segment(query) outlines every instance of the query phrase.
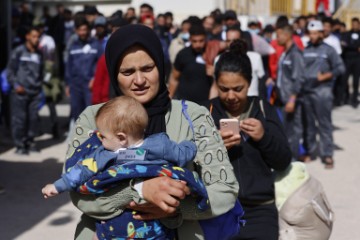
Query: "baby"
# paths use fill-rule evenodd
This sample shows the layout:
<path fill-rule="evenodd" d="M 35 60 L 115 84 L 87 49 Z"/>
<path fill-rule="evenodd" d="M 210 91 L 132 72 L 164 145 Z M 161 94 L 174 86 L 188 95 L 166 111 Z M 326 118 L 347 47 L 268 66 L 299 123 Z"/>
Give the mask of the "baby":
<path fill-rule="evenodd" d="M 197 151 L 194 143 L 190 141 L 183 141 L 178 144 L 170 140 L 166 133 L 154 134 L 144 139 L 144 133 L 148 123 L 147 113 L 141 104 L 131 97 L 123 96 L 112 99 L 103 105 L 98 111 L 95 119 L 98 132 L 77 148 L 72 156 L 68 159 L 65 167 L 66 171 L 59 180 L 52 184 L 48 184 L 41 190 L 45 198 L 53 196 L 65 191 L 75 190 L 87 194 L 99 194 L 114 186 L 122 180 L 161 176 L 163 175 L 185 181 L 194 194 L 198 196 L 198 207 L 204 211 L 207 207 L 207 194 L 204 186 L 200 179 L 189 170 L 181 168 L 194 159 Z M 124 210 L 122 214 L 115 218 L 104 221 L 97 221 L 96 230 L 98 239 L 127 238 L 135 239 L 140 238 L 168 239 L 172 237 L 172 231 L 166 228 L 157 220 L 143 222 L 132 218 L 132 211 Z M 141 197 L 141 183 L 135 186 Z M 111 235 L 106 229 L 112 229 Z"/>

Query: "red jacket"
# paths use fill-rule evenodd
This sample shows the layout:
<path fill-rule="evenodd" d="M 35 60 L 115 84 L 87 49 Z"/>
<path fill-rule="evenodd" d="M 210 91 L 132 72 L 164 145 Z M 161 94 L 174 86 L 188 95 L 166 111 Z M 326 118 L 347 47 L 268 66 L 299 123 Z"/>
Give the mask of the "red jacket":
<path fill-rule="evenodd" d="M 94 81 L 92 91 L 92 104 L 97 104 L 101 103 L 106 102 L 109 100 L 109 96 L 110 78 L 107 69 L 105 58 L 105 54 L 103 54 L 99 59 L 97 65 L 95 73 Z"/>
<path fill-rule="evenodd" d="M 270 77 L 274 80 L 276 80 L 277 74 L 278 62 L 284 50 L 284 47 L 279 45 L 278 46 L 277 40 L 272 40 L 270 44 L 275 49 L 275 53 L 269 56 L 269 71 Z M 300 37 L 296 35 L 294 35 L 293 38 L 294 43 L 299 47 L 299 49 L 303 51 L 304 49 L 304 47 Z"/>

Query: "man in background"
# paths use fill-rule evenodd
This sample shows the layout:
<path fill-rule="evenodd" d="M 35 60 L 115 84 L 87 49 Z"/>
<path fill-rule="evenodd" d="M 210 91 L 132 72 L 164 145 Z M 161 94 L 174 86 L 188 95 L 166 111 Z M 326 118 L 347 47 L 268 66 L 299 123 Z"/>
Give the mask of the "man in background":
<path fill-rule="evenodd" d="M 40 33 L 36 28 L 31 27 L 26 32 L 26 40 L 25 44 L 19 46 L 13 50 L 7 68 L 7 79 L 12 87 L 11 106 L 12 115 L 11 119 L 13 140 L 16 147 L 15 153 L 21 155 L 27 155 L 31 151 L 38 151 L 35 145 L 34 140 L 37 134 L 38 126 L 38 111 L 42 97 L 41 95 L 43 79 L 43 59 L 42 54 L 38 49 Z"/>

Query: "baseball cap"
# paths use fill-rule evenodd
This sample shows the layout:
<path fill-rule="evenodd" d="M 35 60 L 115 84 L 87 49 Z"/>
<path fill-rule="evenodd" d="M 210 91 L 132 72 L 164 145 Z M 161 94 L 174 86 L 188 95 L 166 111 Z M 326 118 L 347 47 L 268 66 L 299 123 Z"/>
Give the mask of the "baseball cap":
<path fill-rule="evenodd" d="M 105 17 L 101 16 L 99 16 L 95 19 L 94 24 L 96 26 L 106 26 L 106 22 L 107 22 Z"/>
<path fill-rule="evenodd" d="M 323 31 L 323 25 L 321 21 L 315 20 L 313 20 L 309 22 L 308 27 L 307 27 L 309 31 Z"/>

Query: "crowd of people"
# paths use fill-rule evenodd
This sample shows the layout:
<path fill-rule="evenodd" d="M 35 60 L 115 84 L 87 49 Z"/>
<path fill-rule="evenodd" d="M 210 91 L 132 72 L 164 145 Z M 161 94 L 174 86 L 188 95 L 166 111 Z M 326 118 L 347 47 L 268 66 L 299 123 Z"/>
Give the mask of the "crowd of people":
<path fill-rule="evenodd" d="M 38 132 L 39 109 L 45 104 L 49 108 L 53 138 L 59 137 L 56 105 L 64 96 L 69 98 L 71 112 L 69 118 L 70 128 L 68 158 L 83 145 L 94 130 L 104 147 L 108 132 L 97 127 L 99 105 L 122 95 L 134 98 L 145 108 L 149 120 L 143 127 L 145 140 L 152 135 L 164 132 L 174 141 L 190 140 L 195 142 L 197 150 L 192 159 L 195 166 L 181 165 L 197 172 L 204 184 L 211 205 L 207 211 L 200 211 L 192 200 L 180 204 L 179 199 L 189 198 L 190 191 L 182 182 L 169 180 L 163 181 L 156 177 L 148 179 L 134 185 L 131 180 L 112 191 L 104 198 L 92 199 L 97 202 L 89 203 L 87 196 L 71 193 L 72 199 L 85 214 L 76 232 L 77 239 L 90 239 L 96 235 L 100 240 L 105 235 L 99 233 L 98 224 L 119 215 L 136 196 L 146 200 L 152 205 L 145 207 L 138 203 L 131 203 L 131 209 L 146 212 L 151 218 L 141 214 L 136 215 L 138 220 L 143 220 L 167 217 L 167 221 L 160 223 L 169 228 L 177 228 L 177 238 L 187 239 L 198 231 L 203 237 L 207 234 L 200 219 L 221 215 L 228 211 L 237 198 L 245 210 L 246 225 L 235 239 L 277 239 L 279 231 L 272 170 L 284 171 L 292 160 L 307 162 L 319 157 L 327 169 L 334 168 L 333 151 L 334 147 L 331 114 L 333 108 L 347 104 L 358 108 L 360 41 L 360 20 L 353 17 L 351 30 L 347 32 L 345 24 L 324 14 L 297 17 L 292 23 L 286 16 L 278 16 L 276 23 L 263 26 L 259 21 L 249 21 L 247 28 L 241 25 L 236 12 L 215 10 L 205 17 L 191 16 L 176 25 L 171 11 L 155 15 L 152 5 L 141 4 L 139 14 L 132 6 L 124 13 L 119 9 L 110 16 L 104 16 L 93 6 L 85 6 L 83 11 L 74 13 L 58 3 L 56 16 L 50 16 L 48 7 L 44 7 L 42 16 L 36 17 L 30 12 L 28 3 L 22 3 L 20 9 L 14 8 L 12 14 L 12 51 L 7 67 L 2 75 L 1 112 L 5 124 L 11 125 L 12 135 L 17 154 L 25 155 L 38 150 L 34 140 Z M 238 131 L 221 129 L 221 119 L 237 119 Z M 61 191 L 53 185 L 51 190 L 44 190 L 47 197 Z M 69 188 L 78 188 L 80 184 L 61 180 Z M 123 135 L 116 131 L 111 138 L 119 140 Z M 120 146 L 134 147 L 131 141 Z M 89 165 L 80 157 L 80 165 Z M 114 201 L 115 197 L 120 195 L 125 197 Z M 352 88 L 348 85 L 352 75 Z M 118 146 L 106 150 L 116 151 Z M 125 135 L 132 136 L 126 128 Z M 156 196 L 156 190 L 164 192 Z M 100 168 L 96 167 L 91 176 Z"/>

